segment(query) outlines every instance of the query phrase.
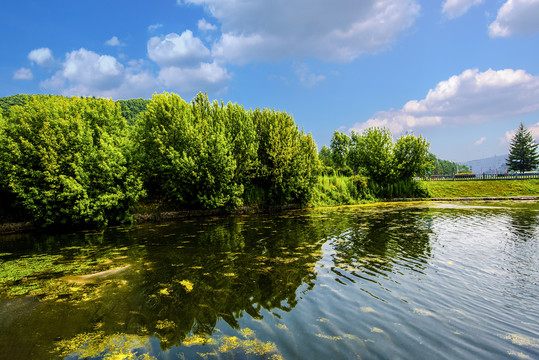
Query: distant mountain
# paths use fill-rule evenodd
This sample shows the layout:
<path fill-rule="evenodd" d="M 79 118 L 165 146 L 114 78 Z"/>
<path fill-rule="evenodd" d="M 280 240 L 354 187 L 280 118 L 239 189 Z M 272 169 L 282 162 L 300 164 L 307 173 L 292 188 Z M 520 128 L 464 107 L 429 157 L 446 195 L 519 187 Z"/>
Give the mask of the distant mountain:
<path fill-rule="evenodd" d="M 471 172 L 476 174 L 491 173 L 505 173 L 508 168 L 505 163 L 508 155 L 501 155 L 482 159 L 465 162 L 463 164 L 468 166 Z"/>

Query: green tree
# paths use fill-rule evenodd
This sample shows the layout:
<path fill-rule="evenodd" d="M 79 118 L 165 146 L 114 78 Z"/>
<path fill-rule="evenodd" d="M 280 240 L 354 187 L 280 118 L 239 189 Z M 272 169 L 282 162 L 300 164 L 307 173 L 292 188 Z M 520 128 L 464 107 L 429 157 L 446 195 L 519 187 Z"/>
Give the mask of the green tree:
<path fill-rule="evenodd" d="M 225 131 L 228 141 L 232 146 L 232 152 L 236 165 L 234 176 L 234 182 L 238 184 L 247 184 L 254 178 L 258 164 L 258 143 L 256 129 L 252 118 L 244 108 L 237 104 L 228 103 L 224 108 L 219 106 L 215 101 L 213 105 L 214 112 L 221 112 L 222 114 L 225 127 Z"/>
<path fill-rule="evenodd" d="M 538 144 L 534 141 L 533 137 L 530 132 L 526 129 L 521 122 L 515 134 L 512 139 L 509 150 L 509 155 L 505 164 L 509 167 L 509 170 L 523 172 L 532 170 L 536 168 L 539 162 L 539 156 L 537 153 L 537 148 Z"/>
<path fill-rule="evenodd" d="M 425 138 L 421 136 L 417 137 L 411 134 L 407 134 L 401 136 L 394 145 L 394 157 L 396 177 L 400 180 L 410 180 L 415 176 L 423 176 L 432 167 L 432 160 L 429 155 L 429 151 L 430 145 Z"/>
<path fill-rule="evenodd" d="M 164 93 L 154 95 L 143 118 L 137 122 L 133 136 L 139 167 L 150 194 L 162 196 L 176 201 L 182 206 L 207 208 L 234 207 L 241 205 L 242 185 L 235 182 L 237 164 L 233 155 L 233 143 L 227 137 L 227 126 L 223 119 L 224 111 L 216 104 L 212 105 L 205 94 L 198 94 L 190 105 L 175 94 Z"/>
<path fill-rule="evenodd" d="M 351 144 L 351 140 L 349 136 L 344 133 L 337 131 L 335 131 L 331 140 L 330 146 L 332 159 L 334 165 L 336 169 L 341 169 L 348 165 L 348 154 L 350 150 Z"/>
<path fill-rule="evenodd" d="M 45 226 L 60 224 L 75 225 L 105 225 L 110 221 L 123 221 L 131 219 L 129 210 L 143 193 L 142 183 L 132 170 L 130 148 L 127 125 L 120 113 L 120 106 L 109 100 L 84 98 L 40 97 L 28 99 L 24 106 L 12 106 L 8 117 L 0 122 L 0 186 L 14 194 L 18 202 L 32 217 L 36 223 Z"/>
<path fill-rule="evenodd" d="M 349 157 L 352 167 L 358 169 L 365 175 L 378 184 L 388 184 L 395 180 L 396 171 L 394 167 L 394 150 L 392 134 L 389 129 L 376 127 L 367 129 L 361 134 L 352 131 L 352 144 Z"/>
<path fill-rule="evenodd" d="M 437 158 L 435 155 L 431 154 L 429 156 L 433 164 L 431 175 L 451 175 L 455 174 L 459 172 L 463 172 L 465 173 L 470 172 L 470 169 L 465 165 L 455 163 L 450 161 Z"/>
<path fill-rule="evenodd" d="M 319 152 L 319 158 L 323 165 L 329 167 L 333 166 L 333 163 L 331 151 L 326 145 L 325 146 L 324 144 Z"/>
<path fill-rule="evenodd" d="M 262 110 L 257 109 L 251 112 L 258 136 L 258 156 L 259 164 L 257 176 L 254 180 L 257 185 L 262 187 L 266 193 L 268 202 L 272 204 L 279 205 L 296 202 L 303 203 L 310 201 L 320 168 L 320 162 L 318 158 L 316 145 L 310 134 L 306 134 L 299 130 L 292 117 L 284 112 L 278 112 L 267 109 Z"/>

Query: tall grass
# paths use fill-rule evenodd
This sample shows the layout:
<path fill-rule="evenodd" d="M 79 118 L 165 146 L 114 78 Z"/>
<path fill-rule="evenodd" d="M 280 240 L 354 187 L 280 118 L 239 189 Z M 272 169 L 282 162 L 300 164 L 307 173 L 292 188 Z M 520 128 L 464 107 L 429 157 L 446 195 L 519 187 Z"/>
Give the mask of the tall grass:
<path fill-rule="evenodd" d="M 383 199 L 406 198 L 425 198 L 432 197 L 427 187 L 421 182 L 414 180 L 401 180 L 396 182 L 382 185 L 369 181 L 369 188 L 376 198 Z"/>
<path fill-rule="evenodd" d="M 355 204 L 373 199 L 367 188 L 366 179 L 362 177 L 351 177 L 332 175 L 330 176 L 324 175 L 319 177 L 313 193 L 313 197 L 311 201 L 311 206 L 324 206 L 347 205 Z"/>
<path fill-rule="evenodd" d="M 420 182 L 412 180 L 404 181 L 398 181 L 394 183 L 381 185 L 374 182 L 363 176 L 358 175 L 349 177 L 334 175 L 324 175 L 319 177 L 312 196 L 311 206 L 324 206 L 349 205 L 380 200 L 399 198 L 427 198 L 431 196 L 425 185 Z"/>

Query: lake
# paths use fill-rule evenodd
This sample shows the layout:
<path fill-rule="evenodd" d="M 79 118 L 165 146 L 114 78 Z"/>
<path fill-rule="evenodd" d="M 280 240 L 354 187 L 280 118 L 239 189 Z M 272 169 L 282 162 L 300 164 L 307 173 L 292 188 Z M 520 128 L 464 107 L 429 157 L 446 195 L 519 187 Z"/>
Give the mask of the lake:
<path fill-rule="evenodd" d="M 19 234 L 0 236 L 0 359 L 437 359 L 539 359 L 539 205 L 535 203 L 397 203 L 180 220 L 176 222 L 109 228 L 101 232 L 90 231 L 59 235 Z"/>

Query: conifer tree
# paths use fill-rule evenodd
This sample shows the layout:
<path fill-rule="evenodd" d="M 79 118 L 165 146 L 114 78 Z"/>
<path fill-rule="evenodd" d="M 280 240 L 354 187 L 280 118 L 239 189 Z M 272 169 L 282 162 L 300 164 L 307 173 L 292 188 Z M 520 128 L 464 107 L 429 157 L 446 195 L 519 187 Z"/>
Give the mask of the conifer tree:
<path fill-rule="evenodd" d="M 512 139 L 506 164 L 509 168 L 509 170 L 523 172 L 532 170 L 536 168 L 539 162 L 539 156 L 537 153 L 538 144 L 534 140 L 530 132 L 526 129 L 521 122 L 515 134 Z"/>

